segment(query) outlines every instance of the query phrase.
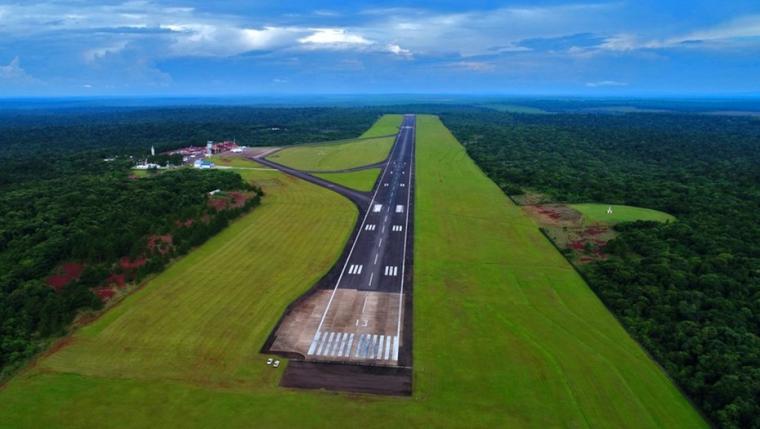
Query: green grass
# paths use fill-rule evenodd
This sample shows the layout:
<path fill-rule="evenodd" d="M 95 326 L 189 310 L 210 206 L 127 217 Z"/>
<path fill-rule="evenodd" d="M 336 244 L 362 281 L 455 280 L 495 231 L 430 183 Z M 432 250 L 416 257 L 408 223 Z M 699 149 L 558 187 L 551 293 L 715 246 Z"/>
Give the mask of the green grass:
<path fill-rule="evenodd" d="M 386 114 L 379 118 L 372 126 L 372 127 L 363 133 L 359 138 L 367 138 L 372 137 L 385 136 L 398 133 L 400 125 L 403 119 L 403 115 L 395 114 Z"/>
<path fill-rule="evenodd" d="M 583 216 L 586 223 L 594 223 L 598 222 L 607 223 L 611 223 L 630 222 L 638 220 L 663 222 L 670 221 L 674 221 L 675 217 L 660 211 L 644 208 L 621 205 L 612 205 L 613 213 L 607 214 L 609 204 L 598 204 L 591 203 L 587 204 L 572 204 L 569 206 L 580 212 Z"/>
<path fill-rule="evenodd" d="M 323 173 L 315 174 L 315 176 L 322 178 L 347 187 L 357 190 L 367 192 L 371 191 L 381 170 L 378 168 L 374 168 L 370 169 L 362 170 L 352 172 L 342 173 Z"/>
<path fill-rule="evenodd" d="M 415 258 L 414 397 L 394 398 L 283 389 L 277 386 L 279 372 L 265 366 L 257 351 L 285 305 L 314 281 L 333 261 L 356 216 L 349 203 L 321 189 L 270 172 L 244 172 L 263 182 L 267 195 L 264 204 L 162 274 L 143 289 L 75 336 L 74 343 L 44 359 L 0 391 L 0 427 L 88 427 L 111 428 L 152 427 L 453 427 L 523 427 L 698 428 L 706 425 L 659 369 L 630 338 L 568 264 L 538 232 L 532 222 L 483 175 L 452 136 L 435 117 L 421 116 L 418 122 Z"/>
<path fill-rule="evenodd" d="M 152 280 L 146 288 L 133 295 L 92 324 L 79 331 L 73 338 L 73 343 L 39 364 L 40 369 L 96 376 L 142 378 L 159 374 L 163 377 L 201 382 L 258 383 L 264 375 L 257 353 L 270 329 L 283 311 L 285 305 L 326 272 L 342 249 L 358 213 L 351 203 L 334 193 L 277 172 L 241 170 L 241 174 L 262 185 L 265 193 L 262 205 Z M 310 234 L 315 229 L 325 233 Z"/>
<path fill-rule="evenodd" d="M 306 171 L 336 171 L 376 163 L 386 159 L 394 141 L 395 137 L 377 137 L 396 133 L 402 119 L 401 115 L 384 115 L 367 131 L 358 139 L 297 146 L 289 147 L 268 156 L 267 159 L 294 168 Z"/>

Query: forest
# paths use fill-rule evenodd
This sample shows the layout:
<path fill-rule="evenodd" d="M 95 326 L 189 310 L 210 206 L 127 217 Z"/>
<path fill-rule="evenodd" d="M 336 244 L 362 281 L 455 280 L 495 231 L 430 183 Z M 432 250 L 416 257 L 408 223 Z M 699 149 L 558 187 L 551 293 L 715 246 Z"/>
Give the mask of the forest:
<path fill-rule="evenodd" d="M 0 114 L 0 300 L 0 381 L 6 377 L 66 330 L 81 310 L 98 309 L 126 284 L 139 282 L 144 276 L 162 270 L 167 263 L 208 239 L 226 226 L 230 220 L 258 205 L 263 193 L 260 188 L 243 181 L 237 173 L 183 169 L 136 179 L 129 173 L 134 159 L 144 159 L 153 145 L 158 152 L 187 145 L 203 145 L 208 140 L 236 139 L 242 145 L 280 145 L 354 137 L 370 126 L 380 113 L 372 109 L 219 107 L 101 108 L 84 107 L 69 109 L 4 109 Z"/>
<path fill-rule="evenodd" d="M 760 120 L 741 117 L 716 117 L 682 114 L 575 114 L 529 115 L 501 113 L 484 109 L 441 110 L 442 118 L 485 172 L 509 195 L 540 191 L 556 202 L 592 202 L 626 204 L 661 210 L 678 217 L 673 223 L 636 222 L 617 225 L 618 236 L 605 249 L 608 259 L 579 267 L 595 292 L 633 335 L 651 354 L 714 425 L 724 428 L 760 428 L 760 216 Z"/>

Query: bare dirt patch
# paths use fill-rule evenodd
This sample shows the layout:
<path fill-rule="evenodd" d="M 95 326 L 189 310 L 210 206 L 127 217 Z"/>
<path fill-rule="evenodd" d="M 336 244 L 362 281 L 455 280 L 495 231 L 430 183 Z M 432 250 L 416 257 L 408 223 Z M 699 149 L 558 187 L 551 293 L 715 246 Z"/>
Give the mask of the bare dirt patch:
<path fill-rule="evenodd" d="M 529 205 L 523 206 L 523 210 L 535 220 L 551 240 L 560 248 L 571 252 L 570 256 L 574 263 L 584 264 L 599 260 L 607 259 L 604 251 L 608 241 L 613 239 L 616 235 L 609 225 L 602 223 L 585 224 L 581 213 L 564 204 L 542 204 L 540 205 Z"/>

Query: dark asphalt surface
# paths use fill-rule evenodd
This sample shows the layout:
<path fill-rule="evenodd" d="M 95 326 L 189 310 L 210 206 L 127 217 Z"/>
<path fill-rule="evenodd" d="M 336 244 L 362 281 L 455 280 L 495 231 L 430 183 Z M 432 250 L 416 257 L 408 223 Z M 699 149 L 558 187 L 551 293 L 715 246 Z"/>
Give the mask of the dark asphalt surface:
<path fill-rule="evenodd" d="M 268 167 L 274 168 L 291 175 L 332 190 L 346 197 L 357 205 L 362 211 L 366 209 L 371 199 L 366 193 L 347 188 L 324 179 L 312 175 L 308 173 L 273 162 L 262 157 L 253 157 L 252 160 Z"/>
<path fill-rule="evenodd" d="M 405 265 L 405 249 L 412 244 L 408 237 L 412 201 L 411 194 L 414 183 L 412 179 L 413 167 L 412 162 L 415 134 L 415 116 L 407 115 L 403 120 L 398 136 L 387 163 L 378 181 L 376 190 L 370 203 L 347 261 L 338 280 L 337 287 L 371 291 L 392 292 L 400 293 L 403 289 Z"/>

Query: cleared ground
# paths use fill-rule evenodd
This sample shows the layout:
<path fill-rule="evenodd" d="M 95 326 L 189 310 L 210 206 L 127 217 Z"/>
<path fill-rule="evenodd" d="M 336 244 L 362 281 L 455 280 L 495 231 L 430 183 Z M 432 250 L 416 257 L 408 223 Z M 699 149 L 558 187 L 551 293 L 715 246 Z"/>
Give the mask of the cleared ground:
<path fill-rule="evenodd" d="M 674 221 L 675 217 L 660 211 L 645 208 L 621 205 L 612 205 L 613 213 L 608 215 L 607 211 L 610 205 L 606 204 L 596 204 L 591 203 L 587 204 L 573 204 L 569 206 L 580 212 L 583 216 L 584 223 L 592 223 L 596 222 L 611 223 L 629 222 L 638 220 L 666 222 L 667 221 Z"/>
<path fill-rule="evenodd" d="M 271 173 L 264 205 L 186 258 L 191 262 L 179 263 L 83 333 L 70 346 L 43 360 L 38 367 L 16 378 L 0 392 L 0 427 L 366 427 L 568 427 L 697 428 L 707 426 L 664 375 L 628 336 L 565 261 L 538 232 L 532 221 L 480 172 L 453 137 L 434 117 L 418 117 L 415 255 L 414 396 L 408 399 L 278 389 L 279 373 L 265 366 L 256 352 L 286 304 L 303 291 L 340 251 L 334 236 L 348 233 L 355 215 L 349 205 L 310 185 L 286 181 L 279 173 Z M 85 336 L 90 344 L 104 341 L 114 350 L 78 343 Z M 237 282 L 220 285 L 216 279 L 234 274 Z M 101 353 L 106 363 L 93 362 L 88 353 Z M 119 331 L 133 325 L 129 334 Z"/>
<path fill-rule="evenodd" d="M 356 190 L 368 192 L 371 191 L 380 172 L 380 168 L 373 168 L 369 169 L 342 173 L 318 173 L 313 175 L 333 182 Z"/>

